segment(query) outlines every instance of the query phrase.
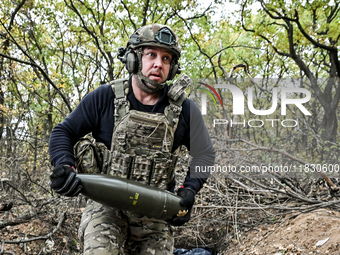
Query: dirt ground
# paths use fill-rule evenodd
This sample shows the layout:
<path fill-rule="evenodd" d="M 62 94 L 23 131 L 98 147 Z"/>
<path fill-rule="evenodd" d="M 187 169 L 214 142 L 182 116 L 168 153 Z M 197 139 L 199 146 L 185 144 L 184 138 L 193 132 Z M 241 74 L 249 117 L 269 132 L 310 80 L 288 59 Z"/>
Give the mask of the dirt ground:
<path fill-rule="evenodd" d="M 53 212 L 52 208 L 47 212 L 38 215 L 28 220 L 23 220 L 23 223 L 19 224 L 18 216 L 18 212 L 22 213 L 27 206 L 23 207 L 15 207 L 10 211 L 0 214 L 0 242 L 3 240 L 9 241 L 2 247 L 0 247 L 0 255 L 5 254 L 11 254 L 20 255 L 25 254 L 29 255 L 38 254 L 47 254 L 52 255 L 71 254 L 76 255 L 80 254 L 81 248 L 77 234 L 77 227 L 80 221 L 81 214 L 81 210 L 76 210 L 72 209 L 64 212 L 63 220 L 62 221 L 60 211 Z M 4 227 L 1 226 L 2 222 L 12 222 L 15 224 Z M 28 242 L 25 242 L 25 238 L 26 239 L 32 240 Z M 18 242 L 18 240 L 24 240 L 22 243 Z M 60 228 L 57 224 L 61 221 Z M 46 236 L 51 235 L 50 238 Z"/>
<path fill-rule="evenodd" d="M 239 236 L 238 240 L 232 239 L 224 251 L 218 251 L 220 255 L 246 255 L 250 254 L 259 255 L 271 255 L 292 254 L 296 255 L 315 254 L 340 255 L 340 212 L 323 209 L 304 214 L 294 214 L 286 216 L 280 223 L 266 224 L 260 226 L 252 229 L 243 229 Z M 4 248 L 14 254 L 81 254 L 81 248 L 77 237 L 76 228 L 70 227 L 78 224 L 80 215 L 79 212 L 68 216 L 63 223 L 62 227 L 55 233 L 51 239 L 32 242 L 25 244 L 18 244 L 14 245 L 6 244 Z M 45 235 L 57 226 L 58 217 L 54 221 L 41 219 L 36 219 L 32 221 L 14 226 L 3 228 L 0 232 L 1 239 L 6 240 L 18 240 L 18 238 L 32 238 Z"/>
<path fill-rule="evenodd" d="M 295 214 L 286 216 L 283 222 L 269 225 L 263 225 L 254 229 L 248 230 L 241 235 L 239 243 L 234 242 L 227 251 L 222 252 L 221 254 L 246 255 L 246 254 L 267 255 L 294 254 L 298 255 L 313 254 L 319 254 L 340 255 L 340 212 L 336 211 L 332 211 L 325 209 L 318 210 L 304 214 Z"/>

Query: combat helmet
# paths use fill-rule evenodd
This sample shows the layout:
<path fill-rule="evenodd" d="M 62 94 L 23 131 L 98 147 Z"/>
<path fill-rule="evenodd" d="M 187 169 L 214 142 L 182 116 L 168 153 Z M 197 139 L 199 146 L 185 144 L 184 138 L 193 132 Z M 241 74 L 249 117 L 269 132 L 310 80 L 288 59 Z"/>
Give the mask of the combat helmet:
<path fill-rule="evenodd" d="M 175 33 L 170 27 L 166 25 L 154 24 L 143 26 L 136 30 L 130 37 L 126 47 L 120 47 L 118 50 L 118 57 L 124 64 L 129 73 L 139 75 L 144 84 L 148 83 L 154 86 L 158 89 L 162 89 L 164 87 L 165 83 L 160 84 L 150 79 L 142 74 L 142 48 L 146 46 L 160 47 L 172 51 L 172 60 L 167 80 L 172 80 L 175 76 L 181 72 L 179 63 L 178 61 L 180 57 L 181 53 L 181 47 L 179 44 L 178 36 Z"/>

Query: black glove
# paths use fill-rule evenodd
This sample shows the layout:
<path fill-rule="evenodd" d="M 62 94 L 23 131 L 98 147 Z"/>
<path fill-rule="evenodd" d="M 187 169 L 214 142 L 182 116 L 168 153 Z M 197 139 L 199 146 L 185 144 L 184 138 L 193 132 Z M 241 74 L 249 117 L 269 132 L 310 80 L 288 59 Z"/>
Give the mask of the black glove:
<path fill-rule="evenodd" d="M 53 171 L 50 175 L 50 185 L 53 190 L 57 193 L 66 196 L 77 196 L 80 192 L 82 188 L 82 185 L 80 184 L 80 180 L 77 176 L 76 178 L 76 173 L 74 169 L 72 167 L 65 165 L 59 165 L 55 167 Z"/>
<path fill-rule="evenodd" d="M 170 222 L 171 225 L 176 226 L 181 226 L 183 225 L 190 220 L 192 207 L 195 201 L 195 191 L 190 188 L 180 188 L 177 193 L 177 195 L 183 198 L 180 202 L 180 205 L 187 208 L 188 211 L 186 215 L 182 217 L 177 217 L 173 218 Z"/>

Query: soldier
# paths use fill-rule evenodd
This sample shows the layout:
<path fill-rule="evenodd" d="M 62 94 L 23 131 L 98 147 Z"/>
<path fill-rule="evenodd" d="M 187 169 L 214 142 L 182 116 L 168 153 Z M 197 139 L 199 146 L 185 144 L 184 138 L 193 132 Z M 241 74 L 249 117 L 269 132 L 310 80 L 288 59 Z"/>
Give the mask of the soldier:
<path fill-rule="evenodd" d="M 72 196 L 78 195 L 82 188 L 77 172 L 73 149 L 77 141 L 83 136 L 91 132 L 96 141 L 106 145 L 108 153 L 102 153 L 101 173 L 116 175 L 174 192 L 175 183 L 174 172 L 177 157 L 174 152 L 183 144 L 187 147 L 192 157 L 192 161 L 183 184 L 176 193 L 182 197 L 181 205 L 188 209 L 188 213 L 183 217 L 176 217 L 169 222 L 114 209 L 89 200 L 81 220 L 79 236 L 84 243 L 84 254 L 173 254 L 173 240 L 171 225 L 180 226 L 189 221 L 192 207 L 197 193 L 206 181 L 208 175 L 194 175 L 195 166 L 210 166 L 214 164 L 214 150 L 201 114 L 197 106 L 182 93 L 183 89 L 168 85 L 165 81 L 172 80 L 180 71 L 179 60 L 181 53 L 178 37 L 168 25 L 151 24 L 138 29 L 131 35 L 126 47 L 119 49 L 118 56 L 131 75 L 128 79 L 117 80 L 107 85 L 103 85 L 88 94 L 80 103 L 77 108 L 55 127 L 51 135 L 49 147 L 51 162 L 54 168 L 50 176 L 52 189 L 61 195 Z M 119 196 L 119 194 L 102 194 L 113 196 Z"/>

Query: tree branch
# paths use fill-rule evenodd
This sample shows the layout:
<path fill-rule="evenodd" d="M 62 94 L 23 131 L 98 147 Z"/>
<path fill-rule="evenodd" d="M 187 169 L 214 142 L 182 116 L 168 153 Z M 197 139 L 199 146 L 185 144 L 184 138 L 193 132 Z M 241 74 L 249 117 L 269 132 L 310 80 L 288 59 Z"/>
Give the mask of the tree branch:
<path fill-rule="evenodd" d="M 84 19 L 75 6 L 73 2 L 73 0 L 70 0 L 71 7 L 66 0 L 64 0 L 65 4 L 73 11 L 74 11 L 80 20 L 84 29 L 93 39 L 98 49 L 101 53 L 105 60 L 109 68 L 111 67 L 111 64 L 107 56 L 101 47 L 97 36 L 96 36 L 95 32 L 91 31 L 86 24 Z"/>
<path fill-rule="evenodd" d="M 17 244 L 31 242 L 39 240 L 45 240 L 51 238 L 51 236 L 57 232 L 60 228 L 65 219 L 65 212 L 61 212 L 59 216 L 59 221 L 56 228 L 52 231 L 46 235 L 33 238 L 29 239 L 10 240 L 2 240 L 0 237 L 0 242 L 10 244 Z"/>
<path fill-rule="evenodd" d="M 321 48 L 330 51 L 337 51 L 337 48 L 335 47 L 331 47 L 320 43 L 314 40 L 303 28 L 299 20 L 299 16 L 297 10 L 295 10 L 295 14 L 296 18 L 294 21 L 297 25 L 300 31 L 305 37 L 308 41 L 309 41 L 315 46 L 319 48 Z M 283 19 L 286 19 L 284 16 Z"/>
<path fill-rule="evenodd" d="M 263 39 L 273 48 L 275 52 L 281 56 L 289 57 L 291 56 L 287 53 L 282 52 L 277 49 L 268 38 L 261 34 L 257 36 L 259 36 Z M 241 16 L 241 23 L 242 27 L 246 32 L 250 32 L 255 33 L 255 30 L 246 28 L 244 21 L 244 9 L 247 2 L 247 1 L 242 5 Z"/>
<path fill-rule="evenodd" d="M 37 64 L 35 62 L 20 46 L 16 43 L 20 50 L 27 56 L 28 56 L 31 62 L 29 62 L 1 53 L 0 52 L 0 56 L 26 65 L 29 65 L 38 69 L 43 76 L 52 86 L 60 96 L 61 96 L 67 107 L 70 112 L 72 111 L 72 108 L 67 98 L 66 97 L 59 89 L 40 66 Z"/>
<path fill-rule="evenodd" d="M 224 139 L 225 141 L 232 142 L 230 141 L 237 142 L 244 142 L 254 148 L 252 149 L 247 149 L 247 151 L 252 150 L 261 150 L 278 153 L 287 157 L 295 161 L 305 165 L 311 165 L 311 164 L 290 154 L 286 152 L 273 148 L 259 146 L 248 141 L 244 139 L 240 138 L 238 139 Z M 324 172 L 318 172 L 327 182 L 334 190 L 339 190 L 340 188 L 336 186 Z M 239 150 L 245 150 L 243 149 L 232 149 L 236 151 Z M 218 139 L 222 140 L 221 139 L 220 136 Z"/>
<path fill-rule="evenodd" d="M 128 13 L 128 17 L 135 30 L 137 30 L 137 26 L 136 25 L 132 19 L 131 14 L 127 6 L 124 2 L 125 1 L 121 0 L 121 4 L 122 3 L 124 8 Z"/>
<path fill-rule="evenodd" d="M 145 26 L 147 21 L 147 12 L 150 6 L 150 0 L 146 0 L 143 10 L 143 15 L 142 13 L 143 17 L 142 26 Z"/>

